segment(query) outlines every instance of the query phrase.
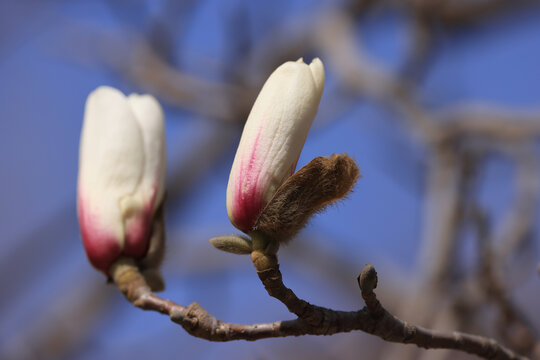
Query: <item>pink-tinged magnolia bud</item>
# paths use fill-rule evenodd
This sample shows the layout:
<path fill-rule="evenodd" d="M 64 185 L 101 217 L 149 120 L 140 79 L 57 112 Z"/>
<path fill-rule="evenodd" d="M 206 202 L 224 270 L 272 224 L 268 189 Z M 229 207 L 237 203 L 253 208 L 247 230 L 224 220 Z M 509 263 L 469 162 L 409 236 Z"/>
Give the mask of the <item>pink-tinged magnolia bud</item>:
<path fill-rule="evenodd" d="M 294 173 L 298 159 L 320 102 L 324 86 L 324 68 L 320 59 L 316 58 L 308 65 L 301 59 L 295 62 L 286 62 L 276 69 L 267 80 L 257 98 L 246 122 L 230 174 L 227 192 L 227 209 L 229 217 L 234 226 L 245 232 L 249 232 L 253 227 L 262 210 L 283 182 Z"/>
<path fill-rule="evenodd" d="M 78 213 L 83 243 L 88 257 L 93 266 L 107 273 L 112 263 L 122 255 L 138 259 L 143 259 L 148 250 L 152 226 L 156 212 L 164 198 L 166 164 L 163 110 L 155 98 L 149 95 L 140 95 L 132 94 L 126 98 L 120 91 L 110 87 L 100 87 L 88 95 L 80 143 L 78 189 Z"/>

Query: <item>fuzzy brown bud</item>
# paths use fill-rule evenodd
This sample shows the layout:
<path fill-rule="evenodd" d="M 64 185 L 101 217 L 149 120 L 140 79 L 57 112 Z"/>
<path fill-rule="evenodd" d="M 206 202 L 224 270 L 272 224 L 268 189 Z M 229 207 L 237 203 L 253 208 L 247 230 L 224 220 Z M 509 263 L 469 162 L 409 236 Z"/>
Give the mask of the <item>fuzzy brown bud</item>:
<path fill-rule="evenodd" d="M 268 239 L 282 243 L 290 240 L 300 229 L 304 227 L 313 214 L 321 211 L 327 206 L 345 197 L 351 190 L 359 176 L 359 170 L 354 160 L 345 154 L 335 154 L 329 157 L 318 157 L 314 159 L 294 174 L 278 189 L 257 220 L 254 230 L 263 234 Z"/>

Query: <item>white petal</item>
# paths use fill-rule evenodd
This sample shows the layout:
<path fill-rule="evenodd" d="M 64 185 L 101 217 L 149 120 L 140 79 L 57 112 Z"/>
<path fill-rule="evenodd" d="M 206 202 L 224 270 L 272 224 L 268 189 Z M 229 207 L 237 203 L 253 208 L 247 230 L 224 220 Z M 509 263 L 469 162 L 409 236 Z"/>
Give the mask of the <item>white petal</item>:
<path fill-rule="evenodd" d="M 144 205 L 149 201 L 153 201 L 153 210 L 156 210 L 161 203 L 164 194 L 166 175 L 166 163 L 164 125 L 164 115 L 161 107 L 157 100 L 151 95 L 145 95 L 131 94 L 128 98 L 128 102 L 135 116 L 141 130 L 145 156 L 145 163 L 141 181 L 136 191 L 142 198 Z"/>
<path fill-rule="evenodd" d="M 90 94 L 86 104 L 84 124 L 81 136 L 79 166 L 79 191 L 84 201 L 86 207 L 85 212 L 90 212 L 104 232 L 113 233 L 116 240 L 123 244 L 124 234 L 122 215 L 120 211 L 119 202 L 121 198 L 134 192 L 142 176 L 144 165 L 144 154 L 143 141 L 138 124 L 125 96 L 118 90 L 108 87 L 100 87 Z"/>

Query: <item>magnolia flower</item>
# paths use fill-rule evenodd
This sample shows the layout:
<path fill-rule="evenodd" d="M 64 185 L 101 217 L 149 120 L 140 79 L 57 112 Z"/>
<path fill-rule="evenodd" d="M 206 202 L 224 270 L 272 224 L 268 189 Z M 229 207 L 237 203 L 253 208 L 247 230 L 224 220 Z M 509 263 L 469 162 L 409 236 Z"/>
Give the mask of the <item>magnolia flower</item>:
<path fill-rule="evenodd" d="M 156 220 L 158 209 L 164 199 L 165 163 L 164 117 L 161 107 L 155 98 L 149 95 L 140 95 L 132 94 L 126 97 L 120 91 L 110 87 L 100 87 L 89 95 L 86 104 L 84 120 L 80 143 L 78 189 L 78 213 L 83 243 L 88 257 L 93 266 L 106 273 L 114 262 L 121 256 L 131 257 L 138 260 L 148 256 L 148 249 L 155 248 L 150 242 L 152 226 Z"/>
<path fill-rule="evenodd" d="M 227 192 L 227 209 L 229 217 L 234 226 L 245 232 L 250 232 L 261 212 L 283 182 L 294 173 L 298 159 L 322 96 L 324 84 L 324 68 L 322 62 L 316 57 L 309 66 L 300 59 L 295 62 L 286 62 L 276 69 L 267 80 L 257 98 L 246 122 L 230 174 Z"/>

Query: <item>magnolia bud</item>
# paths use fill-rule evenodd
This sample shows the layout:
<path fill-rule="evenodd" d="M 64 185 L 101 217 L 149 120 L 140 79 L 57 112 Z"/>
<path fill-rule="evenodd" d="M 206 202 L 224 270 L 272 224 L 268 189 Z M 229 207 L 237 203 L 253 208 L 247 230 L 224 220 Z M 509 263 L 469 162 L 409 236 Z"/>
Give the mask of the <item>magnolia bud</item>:
<path fill-rule="evenodd" d="M 246 122 L 230 174 L 227 192 L 227 209 L 229 217 L 234 226 L 245 232 L 250 232 L 262 210 L 283 182 L 294 173 L 298 159 L 322 96 L 324 85 L 324 68 L 322 62 L 316 57 L 309 66 L 300 59 L 295 62 L 286 62 L 276 69 L 267 80 L 257 98 Z"/>
<path fill-rule="evenodd" d="M 299 230 L 305 226 L 312 215 L 321 211 L 330 205 L 342 199 L 350 193 L 360 174 L 358 167 L 352 158 L 345 154 L 337 155 L 335 154 L 329 157 L 317 157 L 304 166 L 285 181 L 280 187 L 266 206 L 257 220 L 254 228 L 266 239 L 281 243 L 285 243 L 291 240 Z"/>
<path fill-rule="evenodd" d="M 152 236 L 152 228 L 159 208 L 164 198 L 166 164 L 163 110 L 155 98 L 149 95 L 136 95 L 124 96 L 120 91 L 110 87 L 100 87 L 89 95 L 86 104 L 84 120 L 80 143 L 78 189 L 78 214 L 83 243 L 88 257 L 93 266 L 106 273 L 115 260 L 122 255 L 143 261 L 150 247 L 150 241 L 159 236 Z"/>

